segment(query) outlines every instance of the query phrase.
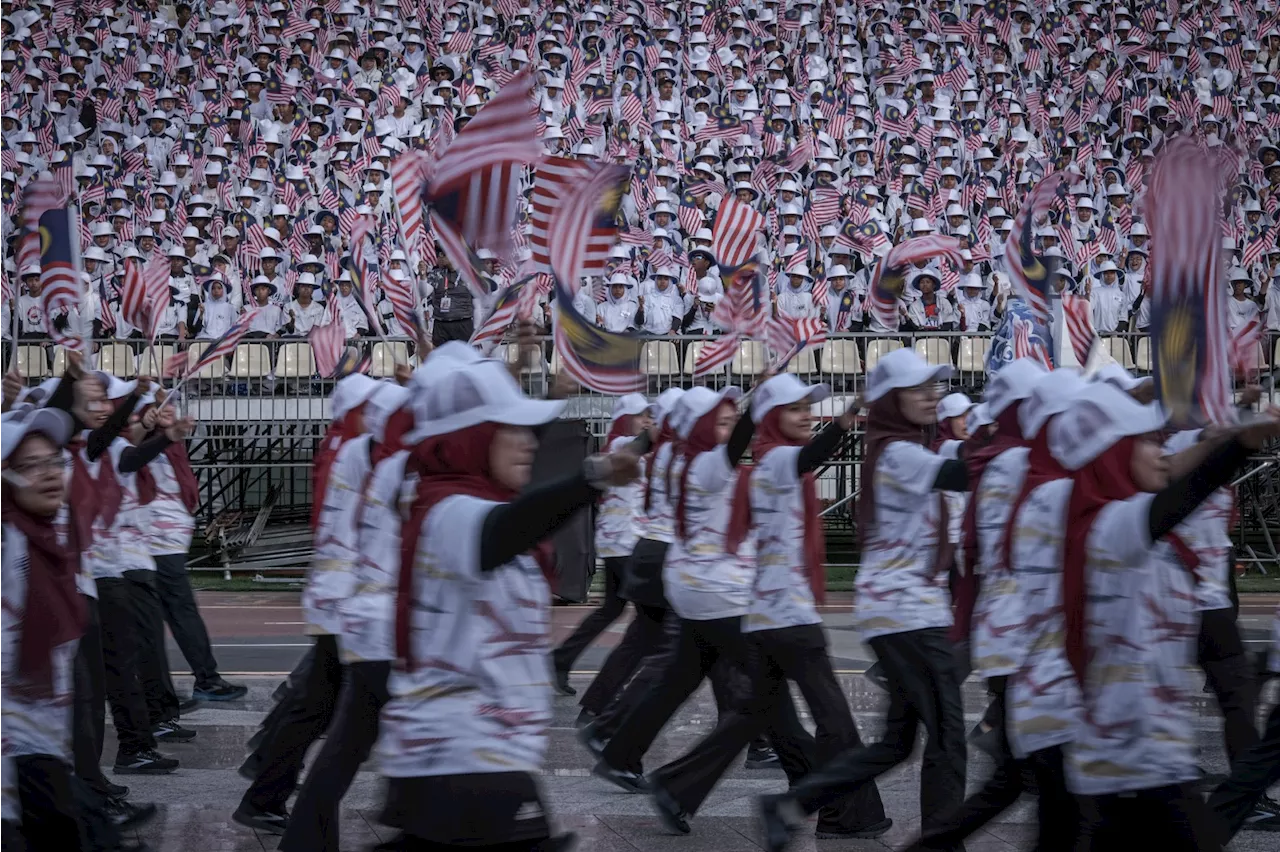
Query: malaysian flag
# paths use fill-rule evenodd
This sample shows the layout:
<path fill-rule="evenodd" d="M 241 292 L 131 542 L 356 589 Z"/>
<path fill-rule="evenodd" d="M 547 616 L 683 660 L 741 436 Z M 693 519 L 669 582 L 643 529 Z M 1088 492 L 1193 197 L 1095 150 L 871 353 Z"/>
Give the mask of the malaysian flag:
<path fill-rule="evenodd" d="M 1067 335 L 1077 362 L 1082 368 L 1086 366 L 1093 347 L 1098 338 L 1093 325 L 1091 305 L 1087 298 L 1069 294 L 1062 294 L 1062 305 Z"/>
<path fill-rule="evenodd" d="M 368 246 L 368 237 L 374 226 L 373 217 L 367 215 L 358 217 L 351 231 L 350 251 L 351 271 L 355 285 L 352 290 L 368 318 L 371 331 L 382 334 L 382 324 L 375 308 L 376 298 L 377 277 L 370 271 L 366 258 Z"/>
<path fill-rule="evenodd" d="M 597 233 L 610 232 L 609 242 L 610 246 L 617 229 L 616 218 L 620 202 L 630 177 L 630 168 L 623 166 L 604 165 L 589 171 L 581 172 L 569 183 L 557 209 L 553 210 L 549 225 L 550 233 L 548 248 L 552 273 L 576 293 L 581 277 L 586 273 L 586 257 L 588 249 Z"/>
<path fill-rule="evenodd" d="M 437 233 L 456 268 L 462 268 L 470 262 L 461 247 L 491 248 L 501 258 L 511 254 L 511 230 L 515 220 L 517 190 L 524 165 L 536 161 L 542 151 L 535 130 L 532 106 L 532 75 L 524 71 L 486 104 L 456 137 L 436 163 L 434 171 L 424 191 L 424 201 L 430 204 Z M 476 290 L 478 282 L 468 277 L 468 283 Z M 478 289 L 475 295 L 484 298 L 488 293 Z"/>
<path fill-rule="evenodd" d="M 1030 320 L 1025 320 L 1014 317 L 1012 321 L 1013 331 L 1013 349 L 1014 359 L 1032 358 L 1039 362 L 1047 369 L 1053 370 L 1052 362 L 1043 346 L 1037 341 L 1033 341 L 1032 336 L 1035 326 Z"/>
<path fill-rule="evenodd" d="M 1260 360 L 1261 316 L 1256 314 L 1236 329 L 1231 335 L 1229 359 L 1233 373 L 1244 378 L 1251 378 L 1265 362 Z"/>
<path fill-rule="evenodd" d="M 253 308 L 240 316 L 222 336 L 212 341 L 202 352 L 196 360 L 191 361 L 191 350 L 179 353 L 171 357 L 164 367 L 163 375 L 167 378 L 182 378 L 197 374 L 206 366 L 218 359 L 230 355 L 248 331 L 253 321 L 262 308 Z"/>
<path fill-rule="evenodd" d="M 41 305 L 46 332 L 55 344 L 74 351 L 84 351 L 83 319 L 79 313 L 84 289 L 79 251 L 77 215 L 70 207 L 47 210 L 39 219 L 41 278 Z M 72 310 L 76 310 L 76 323 L 72 323 Z"/>
<path fill-rule="evenodd" d="M 612 167 L 597 161 L 550 157 L 539 163 L 536 170 L 529 206 L 530 242 L 533 267 L 541 271 L 551 271 L 549 239 L 552 217 L 561 207 L 567 198 L 595 174 Z M 582 274 L 589 276 L 603 275 L 611 247 L 617 238 L 617 225 L 612 221 L 597 217 L 597 228 L 593 228 L 588 237 L 582 261 Z"/>
<path fill-rule="evenodd" d="M 634 392 L 644 387 L 646 381 L 640 370 L 640 361 L 645 339 L 641 335 L 608 332 L 582 316 L 573 306 L 573 296 L 558 278 L 555 283 L 554 346 L 560 357 L 563 370 L 581 385 L 599 393 L 616 394 Z"/>
<path fill-rule="evenodd" d="M 19 270 L 31 265 L 40 265 L 41 241 L 39 231 L 39 223 L 42 216 L 47 212 L 62 206 L 64 197 L 54 180 L 38 179 L 28 184 L 23 193 L 22 234 L 17 251 L 16 264 Z"/>
<path fill-rule="evenodd" d="M 885 328 L 896 330 L 899 326 L 899 304 L 906 286 L 907 269 L 914 263 L 940 256 L 956 264 L 961 264 L 959 241 L 953 238 L 939 235 L 930 235 L 910 239 L 894 247 L 876 267 L 871 287 L 870 300 L 873 313 Z"/>
<path fill-rule="evenodd" d="M 170 275 L 170 266 L 166 258 L 156 256 L 144 266 L 134 259 L 126 259 L 121 295 L 120 312 L 124 321 L 142 331 L 150 342 L 154 340 L 161 320 L 170 303 L 169 283 Z"/>
<path fill-rule="evenodd" d="M 426 238 L 422 199 L 422 188 L 428 177 L 429 155 L 425 152 L 409 150 L 398 154 L 391 162 L 391 182 L 397 212 L 406 245 L 412 250 L 416 250 Z"/>
<path fill-rule="evenodd" d="M 313 326 L 308 335 L 308 340 L 313 352 L 318 374 L 326 378 L 334 376 L 338 368 L 346 338 L 344 325 L 339 312 L 337 298 L 330 298 L 326 307 L 326 320 L 324 324 Z"/>
<path fill-rule="evenodd" d="M 784 369 L 791 359 L 810 346 L 821 346 L 827 338 L 827 329 L 823 320 L 816 318 L 807 318 L 799 319 L 783 316 L 779 316 L 768 321 L 766 325 L 766 344 L 773 353 L 776 359 L 773 367 L 775 371 Z"/>
<path fill-rule="evenodd" d="M 1224 278 L 1221 274 L 1221 214 L 1215 169 L 1194 142 L 1184 137 L 1170 142 L 1155 163 L 1146 203 L 1146 219 L 1151 235 L 1151 335 L 1155 388 L 1175 427 L 1188 428 L 1205 423 L 1234 423 L 1229 367 L 1229 338 L 1225 310 Z"/>
<path fill-rule="evenodd" d="M 712 253 L 720 266 L 727 268 L 737 267 L 745 262 L 755 253 L 758 236 L 764 224 L 764 216 L 749 205 L 732 198 L 726 198 L 719 207 L 713 229 Z"/>
<path fill-rule="evenodd" d="M 1034 221 L 1048 214 L 1056 197 L 1064 174 L 1060 172 L 1046 177 L 1033 189 L 1015 218 L 1006 243 L 1005 258 L 1011 280 L 1017 293 L 1028 305 L 1038 324 L 1048 329 L 1050 325 L 1049 291 L 1051 275 L 1056 267 L 1056 260 L 1038 255 L 1034 243 Z"/>
<path fill-rule="evenodd" d="M 538 282 L 534 280 L 544 275 L 540 274 L 533 276 L 528 276 L 509 285 L 498 297 L 491 312 L 484 322 L 475 330 L 469 342 L 487 356 L 495 345 L 500 342 L 512 324 L 519 319 L 526 319 L 532 316 L 538 292 Z"/>

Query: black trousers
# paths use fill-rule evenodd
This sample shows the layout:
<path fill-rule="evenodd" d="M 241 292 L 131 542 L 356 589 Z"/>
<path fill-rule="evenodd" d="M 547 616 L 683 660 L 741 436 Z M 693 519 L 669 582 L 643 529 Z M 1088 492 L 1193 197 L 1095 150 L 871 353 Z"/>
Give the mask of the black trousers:
<path fill-rule="evenodd" d="M 137 598 L 128 580 L 121 578 L 103 578 L 97 580 L 98 598 L 106 694 L 109 703 L 121 754 L 132 754 L 156 747 L 140 674 L 140 637 L 137 632 Z"/>
<path fill-rule="evenodd" d="M 381 822 L 401 829 L 403 834 L 390 844 L 376 848 L 402 851 L 469 849 L 535 852 L 554 849 L 547 812 L 534 777 L 524 772 L 503 772 L 388 779 L 386 802 Z"/>
<path fill-rule="evenodd" d="M 158 590 L 155 571 L 129 571 L 124 574 L 135 600 L 135 627 L 138 638 L 138 665 L 150 724 L 153 729 L 161 722 L 176 720 L 179 716 L 179 703 L 169 670 L 165 641 L 163 608 Z"/>
<path fill-rule="evenodd" d="M 582 708 L 597 716 L 603 713 L 612 701 L 621 693 L 628 682 L 640 671 L 645 660 L 661 648 L 663 641 L 663 623 L 668 611 L 664 608 L 634 603 L 635 615 L 620 642 L 609 655 L 579 703 Z"/>
<path fill-rule="evenodd" d="M 313 660 L 298 690 L 288 698 L 289 704 L 280 719 L 280 723 L 264 745 L 262 770 L 242 798 L 242 803 L 264 811 L 275 813 L 282 812 L 296 785 L 306 751 L 330 725 L 342 680 L 342 667 L 339 660 L 336 636 L 323 635 L 316 638 Z"/>
<path fill-rule="evenodd" d="M 843 751 L 804 779 L 789 793 L 808 814 L 844 798 L 860 786 L 910 758 L 920 726 L 927 732 L 921 772 L 921 806 L 923 831 L 927 832 L 944 827 L 943 817 L 963 804 L 965 790 L 966 754 L 963 709 L 953 649 L 945 629 L 933 628 L 872 638 L 869 643 L 876 654 L 886 678 L 891 698 L 882 740 L 867 746 Z"/>
<path fill-rule="evenodd" d="M 74 664 L 73 753 L 76 775 L 94 790 L 105 794 L 108 782 L 100 768 L 105 736 L 106 685 L 97 598 L 82 596 L 86 611 L 85 631 L 79 643 Z"/>
<path fill-rule="evenodd" d="M 616 694 L 595 719 L 598 735 L 605 739 L 613 738 L 640 704 L 653 692 L 666 670 L 673 664 L 680 633 L 680 619 L 669 609 L 645 606 L 637 608 L 636 622 L 643 620 L 646 638 L 651 639 L 647 652 L 638 665 L 631 679 L 620 693 Z M 620 768 L 629 768 L 639 772 L 638 763 L 629 767 L 618 764 Z"/>
<path fill-rule="evenodd" d="M 1224 833 L 1221 839 L 1224 846 L 1237 833 L 1261 797 L 1270 786 L 1280 782 L 1280 703 L 1271 709 L 1266 723 L 1264 734 L 1256 746 L 1240 755 L 1232 763 L 1230 776 L 1209 797 L 1208 804 L 1220 823 Z"/>
<path fill-rule="evenodd" d="M 14 758 L 14 765 L 19 803 L 21 808 L 21 822 L 16 833 L 23 839 L 10 846 L 10 831 L 5 834 L 5 849 L 24 849 L 28 852 L 75 852 L 88 848 L 80 820 L 73 787 L 72 767 L 56 757 L 45 755 L 21 755 Z"/>
<path fill-rule="evenodd" d="M 1245 651 L 1232 609 L 1203 611 L 1198 642 L 1198 662 L 1206 674 L 1209 685 L 1215 695 L 1223 717 L 1225 746 L 1229 761 L 1233 767 L 1238 758 L 1257 745 L 1259 739 L 1255 723 L 1259 689 L 1254 668 Z"/>
<path fill-rule="evenodd" d="M 752 697 L 752 652 L 741 629 L 741 617 L 702 621 L 678 619 L 679 631 L 674 653 L 655 686 L 630 714 L 603 751 L 604 762 L 619 768 L 636 768 L 663 727 L 706 678 L 720 667 L 726 684 L 716 698 L 720 716 L 715 730 L 687 755 L 654 774 L 689 814 L 694 812 L 728 766 L 758 733 L 760 727 Z M 789 716 L 780 710 L 765 725 L 789 780 L 799 779 L 807 769 L 801 753 L 794 744 L 804 735 L 788 696 Z"/>
<path fill-rule="evenodd" d="M 604 559 L 605 589 L 603 602 L 586 617 L 570 635 L 553 652 L 552 657 L 555 668 L 558 672 L 567 672 L 589 644 L 622 615 L 627 604 L 617 595 L 627 557 L 613 557 Z"/>
<path fill-rule="evenodd" d="M 336 707 L 324 742 L 301 788 L 287 828 L 278 848 L 292 852 L 339 852 L 339 811 L 341 802 L 360 767 L 368 757 L 377 739 L 380 713 L 389 698 L 387 683 L 390 670 L 390 662 L 363 662 L 344 666 L 343 680 Z"/>
<path fill-rule="evenodd" d="M 1080 798 L 1082 821 L 1080 848 L 1096 852 L 1133 852 L 1136 840 L 1140 848 L 1173 852 L 1218 852 L 1222 849 L 1216 825 L 1211 813 L 1193 784 L 1188 783 L 1126 793 Z"/>
<path fill-rule="evenodd" d="M 194 675 L 196 688 L 218 677 L 218 667 L 212 651 L 208 632 L 199 611 L 185 566 L 187 553 L 158 555 L 154 557 L 156 565 L 155 579 L 164 617 L 175 640 Z"/>

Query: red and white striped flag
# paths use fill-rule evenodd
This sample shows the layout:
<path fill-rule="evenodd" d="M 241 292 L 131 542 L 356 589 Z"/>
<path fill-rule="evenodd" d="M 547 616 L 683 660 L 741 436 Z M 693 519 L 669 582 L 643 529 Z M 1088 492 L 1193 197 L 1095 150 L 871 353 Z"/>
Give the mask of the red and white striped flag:
<path fill-rule="evenodd" d="M 537 164 L 530 201 L 529 216 L 530 231 L 529 240 L 532 252 L 532 261 L 538 270 L 551 271 L 551 260 L 548 246 L 551 220 L 554 213 L 561 208 L 563 202 L 589 175 L 605 168 L 605 164 L 596 161 L 551 157 Z M 617 238 L 617 227 L 611 223 L 602 223 L 599 229 L 593 228 L 587 239 L 583 259 L 582 276 L 602 276 L 611 249 Z"/>
<path fill-rule="evenodd" d="M 899 325 L 899 302 L 905 289 L 908 266 L 916 262 L 941 256 L 955 264 L 961 263 L 959 241 L 954 238 L 940 235 L 930 235 L 910 239 L 894 247 L 876 267 L 870 291 L 872 310 L 879 322 L 889 329 L 896 330 Z"/>
<path fill-rule="evenodd" d="M 120 313 L 124 321 L 143 332 L 148 340 L 154 340 L 161 320 L 170 303 L 169 285 L 170 267 L 166 258 L 155 257 L 144 266 L 132 259 L 126 259 L 121 292 Z"/>
<path fill-rule="evenodd" d="M 1015 290 L 1027 304 L 1039 324 L 1046 328 L 1050 328 L 1049 290 L 1050 266 L 1037 252 L 1034 245 L 1034 222 L 1047 214 L 1056 198 L 1064 173 L 1058 172 L 1044 178 L 1032 191 L 1017 214 L 1006 242 L 1005 259 Z M 1064 237 L 1064 253 L 1070 251 L 1070 231 Z"/>
<path fill-rule="evenodd" d="M 621 198 L 630 179 L 630 167 L 614 165 L 602 165 L 597 168 L 577 173 L 566 186 L 566 194 L 561 197 L 558 209 L 553 210 L 549 226 L 549 253 L 551 270 L 572 292 L 576 292 L 581 278 L 585 273 L 587 252 L 597 233 L 610 233 L 609 244 L 613 242 L 617 230 L 616 217 Z"/>
<path fill-rule="evenodd" d="M 28 184 L 23 193 L 23 207 L 22 220 L 23 232 L 19 242 L 16 260 L 20 275 L 22 269 L 30 265 L 39 265 L 41 253 L 39 226 L 40 217 L 46 212 L 61 206 L 63 202 L 63 196 L 55 181 L 44 179 L 37 179 Z"/>
<path fill-rule="evenodd" d="M 1258 372 L 1261 365 L 1260 360 L 1261 323 L 1259 315 L 1256 314 L 1232 333 L 1230 345 L 1230 362 L 1233 373 L 1241 377 L 1250 378 Z"/>
<path fill-rule="evenodd" d="M 758 236 L 764 225 L 764 216 L 749 205 L 732 198 L 725 198 L 720 205 L 713 228 L 712 251 L 718 265 L 725 269 L 738 266 L 745 262 L 755 253 Z"/>
<path fill-rule="evenodd" d="M 230 355 L 247 332 L 253 320 L 262 309 L 254 308 L 241 315 L 222 336 L 216 339 L 209 344 L 194 363 L 190 363 L 190 350 L 179 353 L 171 357 L 165 366 L 163 373 L 165 378 L 183 377 L 196 374 L 206 366 L 218 359 Z"/>
<path fill-rule="evenodd" d="M 421 151 L 412 150 L 399 153 L 391 162 L 391 178 L 393 194 L 406 246 L 414 250 L 426 238 L 422 198 L 422 190 L 429 177 L 430 154 Z"/>
<path fill-rule="evenodd" d="M 1015 359 L 1032 358 L 1038 361 L 1047 369 L 1053 369 L 1051 360 L 1041 344 L 1032 341 L 1031 336 L 1034 327 L 1031 321 L 1015 318 L 1013 320 L 1013 350 Z"/>
<path fill-rule="evenodd" d="M 1070 294 L 1063 294 L 1062 301 L 1065 328 L 1077 362 L 1083 368 L 1087 363 L 1097 337 L 1093 324 L 1091 305 L 1090 301 L 1083 297 Z"/>
<path fill-rule="evenodd" d="M 695 364 L 693 373 L 694 377 L 701 377 L 717 371 L 729 364 L 737 353 L 741 339 L 738 334 L 727 334 L 716 337 L 700 349 Z"/>
<path fill-rule="evenodd" d="M 337 369 L 346 340 L 345 328 L 337 306 L 337 297 L 329 298 L 326 308 L 326 323 L 314 326 L 308 334 L 308 338 L 316 364 L 318 374 L 325 378 L 332 377 Z"/>
<path fill-rule="evenodd" d="M 85 347 L 85 330 L 88 320 L 81 312 L 85 288 L 79 252 L 77 216 L 73 208 L 56 208 L 44 212 L 39 221 L 40 255 L 42 294 L 41 306 L 46 332 L 55 344 L 76 351 L 83 351 Z M 72 322 L 72 311 L 77 322 Z"/>
<path fill-rule="evenodd" d="M 766 325 L 766 344 L 776 357 L 774 369 L 783 369 L 791 359 L 810 346 L 819 346 L 827 340 L 827 329 L 824 322 L 817 318 L 805 318 L 799 319 L 783 316 L 779 316 L 769 320 Z"/>

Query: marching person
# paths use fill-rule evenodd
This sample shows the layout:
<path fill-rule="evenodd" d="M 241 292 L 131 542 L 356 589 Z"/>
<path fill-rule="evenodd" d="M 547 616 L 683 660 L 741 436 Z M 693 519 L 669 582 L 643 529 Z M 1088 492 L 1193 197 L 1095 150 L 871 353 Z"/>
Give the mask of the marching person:
<path fill-rule="evenodd" d="M 626 604 L 618 595 L 626 564 L 638 540 L 636 518 L 641 492 L 640 484 L 632 484 L 606 492 L 597 510 L 595 537 L 596 555 L 604 560 L 605 582 L 604 600 L 552 653 L 556 690 L 563 695 L 573 695 L 577 692 L 568 682 L 569 673 L 575 661 L 592 641 L 622 614 Z M 619 450 L 645 433 L 651 423 L 652 406 L 642 394 L 634 393 L 620 396 L 615 403 L 608 434 L 604 443 L 604 453 Z"/>
<path fill-rule="evenodd" d="M 413 447 L 406 470 L 418 477 L 412 507 L 403 532 L 395 625 L 397 660 L 389 681 L 390 700 L 384 709 L 377 751 L 380 767 L 389 784 L 383 821 L 401 831 L 390 847 L 408 852 L 459 848 L 513 852 L 553 852 L 573 845 L 573 835 L 554 837 L 535 777 L 541 768 L 552 695 L 546 662 L 550 596 L 546 575 L 555 564 L 545 542 L 560 526 L 609 487 L 627 484 L 638 472 L 637 457 L 626 451 L 586 458 L 581 471 L 552 483 L 527 489 L 537 442 L 532 429 L 556 419 L 564 403 L 526 399 L 502 364 L 481 358 L 465 344 L 453 343 L 434 351 L 422 369 L 431 374 L 425 392 L 413 396 L 414 429 L 404 437 Z"/>
<path fill-rule="evenodd" d="M 885 732 L 878 743 L 842 751 L 782 794 L 761 797 L 767 850 L 782 851 L 800 828 L 805 816 L 846 797 L 850 792 L 911 757 L 918 729 L 922 724 L 928 733 L 921 773 L 921 813 L 926 832 L 963 801 L 966 764 L 964 724 L 959 675 L 947 631 L 953 623 L 947 592 L 948 545 L 946 507 L 940 491 L 967 491 L 968 479 L 964 462 L 929 451 L 927 429 L 936 423 L 937 383 L 951 374 L 950 367 L 929 365 L 910 349 L 899 349 L 882 357 L 868 376 L 865 397 L 868 405 L 859 529 L 864 532 L 863 565 L 857 576 L 854 626 L 875 652 L 891 693 Z"/>

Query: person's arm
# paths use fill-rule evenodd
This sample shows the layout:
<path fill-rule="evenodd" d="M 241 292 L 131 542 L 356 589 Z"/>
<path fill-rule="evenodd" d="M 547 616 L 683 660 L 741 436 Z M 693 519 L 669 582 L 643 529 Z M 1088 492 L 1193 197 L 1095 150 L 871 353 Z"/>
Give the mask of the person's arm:
<path fill-rule="evenodd" d="M 740 416 L 726 445 L 726 453 L 730 467 L 736 467 L 750 445 L 754 434 L 755 424 L 748 412 Z"/>
<path fill-rule="evenodd" d="M 71 414 L 74 403 L 74 386 L 79 377 L 79 371 L 68 369 L 55 387 L 45 407 L 57 409 Z M 77 431 L 81 425 L 76 417 L 72 416 L 76 421 Z"/>
<path fill-rule="evenodd" d="M 1237 440 L 1232 440 L 1211 450 L 1201 463 L 1157 493 L 1151 502 L 1148 523 L 1151 541 L 1156 541 L 1173 530 L 1216 490 L 1228 484 L 1238 469 L 1248 458 L 1250 449 Z"/>
<path fill-rule="evenodd" d="M 842 418 L 838 418 L 827 425 L 799 451 L 797 465 L 797 473 L 802 476 L 815 470 L 834 455 L 841 445 L 848 432 L 848 427 L 842 424 Z"/>
<path fill-rule="evenodd" d="M 102 456 L 127 424 L 139 399 L 138 395 L 134 393 L 127 397 L 123 403 L 115 409 L 103 426 L 91 432 L 86 441 L 86 453 L 89 461 L 95 461 Z"/>
<path fill-rule="evenodd" d="M 966 464 L 961 459 L 949 459 L 943 463 L 936 476 L 932 488 L 936 490 L 962 492 L 969 490 L 968 472 Z"/>
<path fill-rule="evenodd" d="M 167 435 L 161 433 L 149 438 L 137 446 L 126 448 L 121 455 L 119 470 L 123 473 L 136 473 L 161 454 L 172 442 Z"/>

